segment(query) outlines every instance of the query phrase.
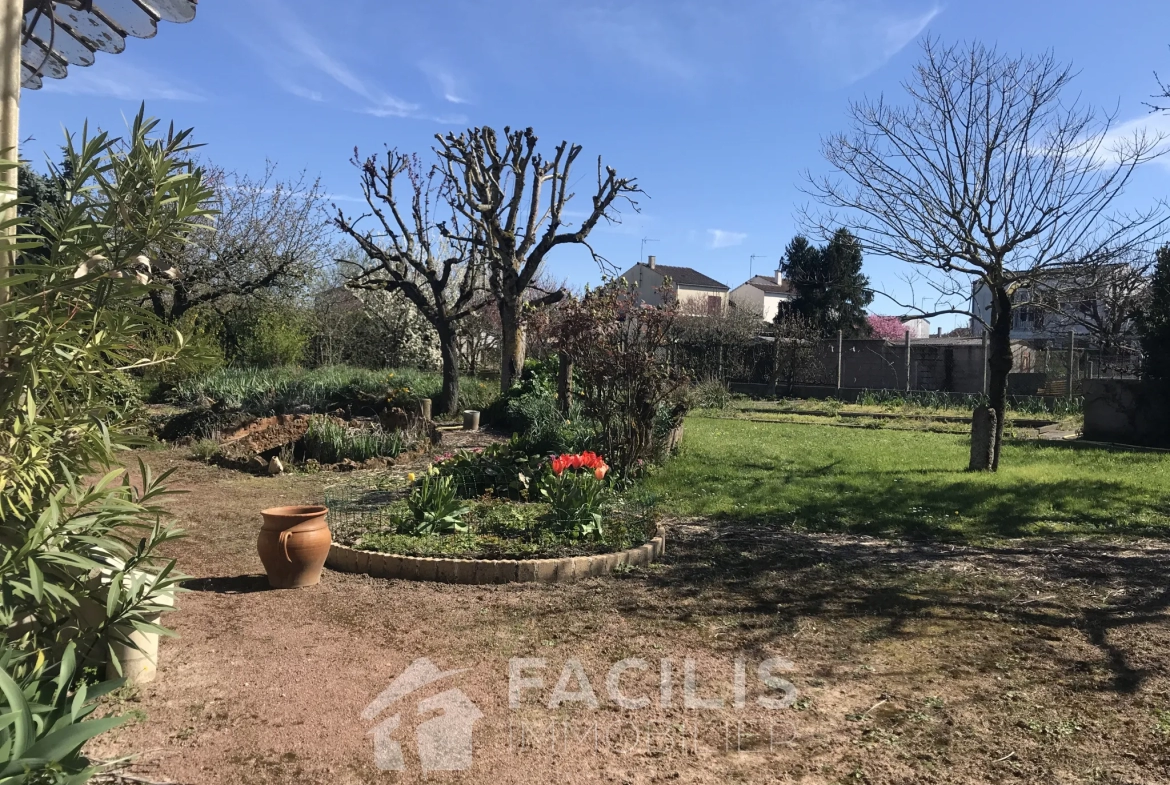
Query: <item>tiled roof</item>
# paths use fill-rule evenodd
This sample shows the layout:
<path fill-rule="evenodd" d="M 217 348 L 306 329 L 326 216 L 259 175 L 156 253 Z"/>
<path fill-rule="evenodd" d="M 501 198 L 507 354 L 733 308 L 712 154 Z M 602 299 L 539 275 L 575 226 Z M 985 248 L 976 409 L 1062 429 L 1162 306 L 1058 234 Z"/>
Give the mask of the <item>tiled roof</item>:
<path fill-rule="evenodd" d="M 793 293 L 793 289 L 789 281 L 785 280 L 782 284 L 776 284 L 775 278 L 767 276 L 754 276 L 745 283 L 766 293 L 776 295 Z"/>
<path fill-rule="evenodd" d="M 729 287 L 710 277 L 691 268 L 686 267 L 656 264 L 654 270 L 665 276 L 669 276 L 675 285 L 692 286 L 728 291 Z M 643 264 L 639 266 L 648 266 Z"/>

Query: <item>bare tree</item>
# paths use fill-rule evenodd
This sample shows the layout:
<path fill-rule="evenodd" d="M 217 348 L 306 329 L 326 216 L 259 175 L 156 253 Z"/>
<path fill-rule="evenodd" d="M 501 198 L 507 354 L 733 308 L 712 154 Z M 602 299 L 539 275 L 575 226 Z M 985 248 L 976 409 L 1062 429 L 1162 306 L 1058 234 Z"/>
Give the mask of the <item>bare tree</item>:
<path fill-rule="evenodd" d="M 368 262 L 355 262 L 357 269 L 348 285 L 354 288 L 399 292 L 430 322 L 438 335 L 443 377 L 442 390 L 434 410 L 451 415 L 459 411 L 459 380 L 458 323 L 487 303 L 482 296 L 483 269 L 478 226 L 465 233 L 460 213 L 451 209 L 451 183 L 436 167 L 424 172 L 418 157 L 388 148 L 383 159 L 375 155 L 361 161 L 356 151 L 352 162 L 360 170 L 362 192 L 370 212 L 351 220 L 339 208 L 334 222 L 338 229 L 357 243 Z M 366 218 L 373 218 L 374 231 L 358 227 Z M 405 179 L 407 186 L 404 199 L 394 188 Z M 441 224 L 435 217 L 436 211 L 443 211 Z"/>
<path fill-rule="evenodd" d="M 486 126 L 458 134 L 437 135 L 437 152 L 452 190 L 454 208 L 468 222 L 467 233 L 452 225 L 443 227 L 448 238 L 472 243 L 483 252 L 489 286 L 499 311 L 501 334 L 501 390 L 507 390 L 522 370 L 526 355 L 523 308 L 529 306 L 538 307 L 555 302 L 565 296 L 559 291 L 532 300 L 524 297 L 552 249 L 565 244 L 585 245 L 598 263 L 605 262 L 588 244 L 587 237 L 601 219 L 616 221 L 615 202 L 623 198 L 636 210 L 632 195 L 640 192 L 634 179 L 620 178 L 613 168 L 597 163 L 597 185 L 588 214 L 576 228 L 566 221 L 566 207 L 573 197 L 571 178 L 573 165 L 582 150 L 581 146 L 562 141 L 548 160 L 536 150 L 538 138 L 531 128 L 515 132 L 506 126 L 501 139 L 492 128 Z"/>
<path fill-rule="evenodd" d="M 151 305 L 157 317 L 172 324 L 193 308 L 207 306 L 223 307 L 240 299 L 269 291 L 300 287 L 321 268 L 328 258 L 329 243 L 325 228 L 329 219 L 324 210 L 325 195 L 319 181 L 308 181 L 303 174 L 289 180 L 278 179 L 275 165 L 269 162 L 262 177 L 255 178 L 210 167 L 208 177 L 216 195 L 211 206 L 217 212 L 186 238 L 186 242 L 158 250 L 161 269 L 175 271 L 166 288 L 151 292 Z"/>
<path fill-rule="evenodd" d="M 1011 356 L 1012 294 L 1051 268 L 1098 256 L 1102 248 L 1117 251 L 1142 245 L 1162 231 L 1168 217 L 1162 205 L 1127 215 L 1109 212 L 1138 166 L 1160 155 L 1163 138 L 1138 131 L 1125 138 L 1113 131 L 1111 117 L 1062 99 L 1074 73 L 1051 55 L 1010 57 L 979 44 L 944 47 L 928 40 L 913 79 L 904 85 L 912 103 L 898 107 L 881 98 L 851 104 L 852 132 L 825 139 L 823 153 L 839 175 L 809 180 L 811 193 L 827 208 L 828 215 L 805 215 L 812 227 L 827 230 L 843 223 L 857 234 L 866 250 L 927 269 L 926 278 L 938 294 L 938 307 L 914 309 L 923 316 L 962 312 L 983 322 L 989 333 L 989 396 L 998 416 L 993 441 L 993 471 L 998 465 Z M 987 287 L 992 299 L 989 319 L 974 313 L 967 301 L 975 281 Z"/>

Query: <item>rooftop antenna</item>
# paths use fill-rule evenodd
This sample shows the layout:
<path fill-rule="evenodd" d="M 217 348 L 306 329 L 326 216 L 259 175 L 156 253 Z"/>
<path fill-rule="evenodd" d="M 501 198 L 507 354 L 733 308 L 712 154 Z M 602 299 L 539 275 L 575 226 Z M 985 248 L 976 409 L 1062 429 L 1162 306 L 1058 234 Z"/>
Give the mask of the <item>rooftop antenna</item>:
<path fill-rule="evenodd" d="M 750 256 L 749 265 L 749 280 L 753 277 L 754 259 L 757 258 L 763 258 L 767 255 L 754 254 Z"/>
<path fill-rule="evenodd" d="M 639 262 L 640 263 L 644 260 L 645 256 L 645 245 L 650 242 L 658 242 L 658 239 L 645 237 L 641 241 L 641 246 Z"/>

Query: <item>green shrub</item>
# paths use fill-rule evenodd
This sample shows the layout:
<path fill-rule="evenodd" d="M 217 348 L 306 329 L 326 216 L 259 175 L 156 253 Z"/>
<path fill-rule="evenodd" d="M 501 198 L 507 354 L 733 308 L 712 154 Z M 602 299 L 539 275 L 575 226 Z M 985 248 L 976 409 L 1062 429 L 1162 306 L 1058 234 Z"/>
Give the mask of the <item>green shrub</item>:
<path fill-rule="evenodd" d="M 485 494 L 514 499 L 528 499 L 533 481 L 543 469 L 547 461 L 547 456 L 530 452 L 525 440 L 516 435 L 509 442 L 490 445 L 480 452 L 459 452 L 438 461 L 434 468 L 442 475 L 451 477 L 455 488 L 463 498 L 475 498 Z"/>
<path fill-rule="evenodd" d="M 705 409 L 726 409 L 731 403 L 731 394 L 729 388 L 719 379 L 709 379 L 697 383 L 692 386 L 690 403 L 696 408 Z"/>
<path fill-rule="evenodd" d="M 184 350 L 181 355 L 181 360 L 155 368 L 147 369 L 143 377 L 146 386 L 153 390 L 152 399 L 159 400 L 162 394 L 183 382 L 212 373 L 224 367 L 226 360 L 221 341 L 222 325 L 221 317 L 213 311 L 192 310 L 185 313 L 172 328 L 162 327 L 152 332 L 148 339 L 152 343 L 164 344 L 173 339 L 173 331 L 178 331 L 184 338 Z"/>
<path fill-rule="evenodd" d="M 463 524 L 462 518 L 470 509 L 459 497 L 451 477 L 442 475 L 437 470 L 430 470 L 418 481 L 407 501 L 410 515 L 404 518 L 399 527 L 399 533 L 414 536 L 460 533 L 467 532 L 467 526 Z"/>
<path fill-rule="evenodd" d="M 212 460 L 219 452 L 219 443 L 213 439 L 206 438 L 197 440 L 191 444 L 191 452 L 193 457 L 201 461 L 208 462 Z"/>
<path fill-rule="evenodd" d="M 307 313 L 293 306 L 285 306 L 275 303 L 264 303 L 253 308 L 244 309 L 232 316 L 235 326 L 236 342 L 233 360 L 250 367 L 276 367 L 297 365 L 303 359 L 311 338 L 311 321 Z"/>
<path fill-rule="evenodd" d="M 498 382 L 484 381 L 472 378 L 461 379 L 460 387 L 459 406 L 461 410 L 474 410 L 482 412 L 488 411 L 500 397 Z"/>
<path fill-rule="evenodd" d="M 383 431 L 379 428 L 353 428 L 331 417 L 315 416 L 311 420 L 302 442 L 306 458 L 325 464 L 338 463 L 348 459 L 359 463 L 377 457 L 396 457 L 405 450 L 405 439 L 400 433 Z"/>

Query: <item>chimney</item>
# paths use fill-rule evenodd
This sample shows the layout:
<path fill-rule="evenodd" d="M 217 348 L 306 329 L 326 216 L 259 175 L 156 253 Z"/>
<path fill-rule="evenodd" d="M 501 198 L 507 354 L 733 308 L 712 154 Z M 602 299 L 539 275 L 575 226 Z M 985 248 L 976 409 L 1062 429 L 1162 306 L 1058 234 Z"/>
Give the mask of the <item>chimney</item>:
<path fill-rule="evenodd" d="M 783 284 L 782 270 L 778 267 L 775 272 L 775 282 L 778 286 Z"/>
<path fill-rule="evenodd" d="M 649 255 L 647 264 L 648 264 L 649 269 L 656 269 L 656 257 L 653 255 Z"/>

